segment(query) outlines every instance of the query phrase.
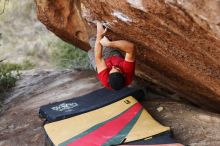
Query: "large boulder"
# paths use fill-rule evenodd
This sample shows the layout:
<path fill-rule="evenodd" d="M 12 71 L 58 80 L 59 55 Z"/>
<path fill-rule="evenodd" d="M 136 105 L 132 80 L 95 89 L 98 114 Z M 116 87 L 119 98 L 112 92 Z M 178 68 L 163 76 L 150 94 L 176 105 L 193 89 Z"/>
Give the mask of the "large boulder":
<path fill-rule="evenodd" d="M 97 20 L 102 21 L 109 29 L 108 35 L 112 40 L 121 39 L 126 39 L 136 44 L 137 52 L 137 64 L 136 75 L 149 80 L 166 88 L 178 93 L 183 97 L 200 106 L 220 112 L 220 20 L 220 0 L 214 0 L 145 0 L 88 0 L 35 0 L 36 4 L 38 17 L 40 21 L 46 25 L 48 29 L 64 40 L 75 45 L 84 50 L 89 50 L 88 39 L 93 34 L 95 29 L 92 25 L 88 25 L 88 22 L 93 23 Z"/>

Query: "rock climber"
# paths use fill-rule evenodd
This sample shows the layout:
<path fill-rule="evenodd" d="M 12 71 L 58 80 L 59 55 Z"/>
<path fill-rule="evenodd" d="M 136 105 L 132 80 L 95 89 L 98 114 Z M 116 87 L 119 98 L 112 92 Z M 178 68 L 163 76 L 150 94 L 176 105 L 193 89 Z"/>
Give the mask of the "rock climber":
<path fill-rule="evenodd" d="M 88 52 L 89 59 L 92 66 L 97 72 L 98 74 L 97 76 L 100 81 L 104 86 L 113 90 L 119 90 L 126 86 L 128 86 L 132 82 L 134 74 L 135 68 L 135 49 L 134 44 L 130 42 L 125 40 L 111 41 L 105 36 L 104 35 L 108 29 L 103 27 L 103 25 L 99 22 L 97 22 L 97 32 L 96 37 L 92 37 L 89 41 L 91 48 Z M 123 56 L 121 52 L 119 51 L 121 51 L 125 52 L 125 56 Z"/>

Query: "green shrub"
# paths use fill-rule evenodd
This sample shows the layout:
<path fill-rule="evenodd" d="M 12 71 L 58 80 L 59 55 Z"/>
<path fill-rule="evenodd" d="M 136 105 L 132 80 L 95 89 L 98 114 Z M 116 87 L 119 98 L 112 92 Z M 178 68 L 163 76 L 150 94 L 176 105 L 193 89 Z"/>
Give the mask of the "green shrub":
<path fill-rule="evenodd" d="M 84 69 L 89 67 L 87 53 L 84 51 L 69 44 L 60 41 L 59 43 L 56 43 L 52 45 L 57 45 L 52 48 L 50 56 L 50 59 L 52 63 L 53 64 L 59 68 L 84 68 Z M 51 46 L 51 43 L 50 44 Z"/>
<path fill-rule="evenodd" d="M 1 96 L 0 100 L 3 100 L 3 94 L 9 89 L 14 86 L 15 86 L 15 84 L 20 75 L 19 71 L 22 67 L 21 65 L 9 63 L 0 63 L 0 98 Z"/>
<path fill-rule="evenodd" d="M 0 112 L 1 110 L 1 103 L 3 102 L 5 95 L 5 94 L 10 88 L 14 87 L 16 82 L 19 78 L 20 76 L 20 72 L 18 71 L 23 70 L 30 69 L 34 68 L 35 65 L 28 60 L 24 60 L 21 64 L 16 64 L 7 62 L 7 63 L 0 62 Z"/>

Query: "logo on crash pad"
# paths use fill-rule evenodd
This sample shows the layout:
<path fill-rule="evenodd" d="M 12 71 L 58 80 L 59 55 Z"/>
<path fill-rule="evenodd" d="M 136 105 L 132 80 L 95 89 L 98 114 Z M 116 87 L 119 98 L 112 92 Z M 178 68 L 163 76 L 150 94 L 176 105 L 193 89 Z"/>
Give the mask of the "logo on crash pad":
<path fill-rule="evenodd" d="M 132 103 L 128 100 L 125 100 L 124 103 L 128 104 Z"/>
<path fill-rule="evenodd" d="M 53 110 L 63 112 L 63 111 L 67 112 L 68 111 L 72 111 L 72 109 L 78 106 L 78 104 L 74 102 L 75 103 L 63 103 L 58 105 L 51 108 Z"/>

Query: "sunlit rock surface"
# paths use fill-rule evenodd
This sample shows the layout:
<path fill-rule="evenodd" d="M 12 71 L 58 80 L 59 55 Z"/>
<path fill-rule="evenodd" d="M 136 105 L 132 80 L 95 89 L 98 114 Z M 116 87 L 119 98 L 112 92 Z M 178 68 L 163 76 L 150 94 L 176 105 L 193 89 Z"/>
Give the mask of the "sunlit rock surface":
<path fill-rule="evenodd" d="M 95 29 L 93 25 L 88 25 L 88 22 L 93 23 L 97 20 L 104 22 L 109 29 L 107 36 L 114 40 L 119 39 L 126 39 L 131 41 L 136 44 L 137 50 L 137 66 L 136 75 L 150 80 L 159 85 L 178 93 L 183 97 L 202 107 L 220 111 L 220 20 L 220 0 L 110 0 L 64 0 L 56 0 L 52 1 L 48 0 L 35 0 L 37 8 L 38 17 L 47 27 L 51 31 L 64 40 L 77 46 L 84 50 L 88 50 L 90 48 L 88 44 L 88 38 L 93 35 Z"/>
<path fill-rule="evenodd" d="M 75 97 L 86 94 L 102 87 L 101 85 L 95 76 L 95 72 L 87 70 L 82 71 L 78 70 L 68 70 L 64 71 L 48 70 L 44 70 L 42 71 L 28 71 L 24 73 L 14 89 L 8 95 L 3 106 L 3 110 L 0 114 L 0 146 L 43 146 L 45 142 L 44 132 L 42 128 L 43 121 L 38 116 L 39 107 L 51 103 Z M 164 96 L 165 94 L 160 91 L 160 95 L 156 94 L 155 90 L 161 90 L 157 87 L 149 83 L 144 83 L 137 80 L 133 83 L 133 86 L 146 87 L 146 100 L 142 101 L 142 103 L 159 122 L 167 126 L 170 126 L 174 133 L 174 137 L 180 142 L 186 145 L 195 146 L 215 146 L 220 145 L 220 115 L 204 111 L 182 102 L 172 100 L 171 98 Z"/>

